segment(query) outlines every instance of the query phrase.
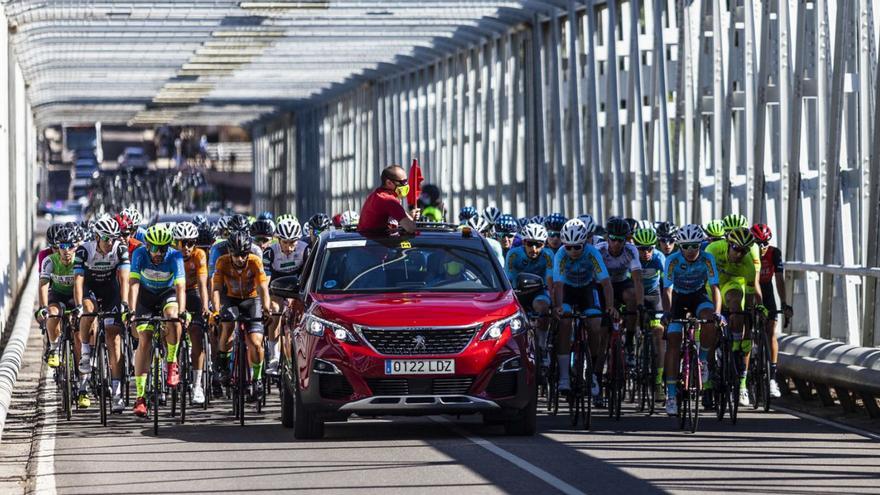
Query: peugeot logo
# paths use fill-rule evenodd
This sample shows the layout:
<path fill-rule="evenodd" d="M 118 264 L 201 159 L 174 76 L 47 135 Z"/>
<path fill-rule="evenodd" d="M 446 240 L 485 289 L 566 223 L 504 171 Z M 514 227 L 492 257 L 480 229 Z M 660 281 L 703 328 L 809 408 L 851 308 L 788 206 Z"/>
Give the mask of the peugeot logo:
<path fill-rule="evenodd" d="M 423 352 L 427 350 L 425 337 L 422 335 L 416 335 L 413 339 L 413 347 L 412 349 L 414 353 L 418 353 L 419 351 Z"/>

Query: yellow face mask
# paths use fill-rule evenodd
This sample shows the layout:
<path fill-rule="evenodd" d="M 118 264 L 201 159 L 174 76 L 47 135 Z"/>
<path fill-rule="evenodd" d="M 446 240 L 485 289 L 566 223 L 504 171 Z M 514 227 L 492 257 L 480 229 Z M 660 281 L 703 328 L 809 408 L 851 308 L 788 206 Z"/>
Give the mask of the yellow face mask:
<path fill-rule="evenodd" d="M 407 184 L 408 185 L 398 186 L 394 189 L 396 193 L 399 198 L 403 198 L 407 196 L 409 192 L 410 186 Z"/>

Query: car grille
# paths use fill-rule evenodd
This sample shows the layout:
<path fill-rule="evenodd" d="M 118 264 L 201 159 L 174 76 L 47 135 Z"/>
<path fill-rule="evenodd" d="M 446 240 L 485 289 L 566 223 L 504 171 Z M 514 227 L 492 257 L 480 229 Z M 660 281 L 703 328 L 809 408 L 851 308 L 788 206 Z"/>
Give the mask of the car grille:
<path fill-rule="evenodd" d="M 494 375 L 486 389 L 486 392 L 493 397 L 504 397 L 516 395 L 517 387 L 518 374 L 511 372 L 501 373 L 499 372 Z"/>
<path fill-rule="evenodd" d="M 456 354 L 461 353 L 470 342 L 477 331 L 477 327 L 459 328 L 392 329 L 370 328 L 362 327 L 360 330 L 363 336 L 379 353 L 387 355 L 433 355 Z"/>
<path fill-rule="evenodd" d="M 374 395 L 389 395 L 393 396 L 414 395 L 462 395 L 468 392 L 473 382 L 473 377 L 449 377 L 447 378 L 404 378 L 382 379 L 367 379 L 368 384 Z"/>
<path fill-rule="evenodd" d="M 322 398 L 340 400 L 348 399 L 353 393 L 353 389 L 351 385 L 345 377 L 340 375 L 333 375 L 325 374 L 320 377 L 319 391 Z"/>

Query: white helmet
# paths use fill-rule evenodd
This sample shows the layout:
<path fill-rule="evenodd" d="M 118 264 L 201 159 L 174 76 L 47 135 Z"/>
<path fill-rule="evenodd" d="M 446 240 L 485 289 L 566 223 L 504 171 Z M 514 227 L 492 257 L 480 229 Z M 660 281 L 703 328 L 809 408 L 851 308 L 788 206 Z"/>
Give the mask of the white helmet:
<path fill-rule="evenodd" d="M 594 234 L 597 230 L 599 228 L 591 214 L 585 214 L 578 217 L 577 219 L 581 221 L 586 229 L 587 234 L 590 235 Z"/>
<path fill-rule="evenodd" d="M 360 217 L 358 212 L 352 210 L 348 210 L 343 212 L 341 216 L 341 223 L 343 227 L 347 226 L 358 225 Z"/>
<path fill-rule="evenodd" d="M 522 230 L 521 235 L 523 240 L 530 240 L 542 242 L 546 242 L 548 235 L 546 228 L 542 225 L 535 223 L 528 223 Z"/>
<path fill-rule="evenodd" d="M 311 230 L 312 228 L 310 222 L 306 222 L 302 224 L 301 225 L 302 232 L 304 236 L 310 236 L 311 234 Z"/>
<path fill-rule="evenodd" d="M 498 219 L 501 215 L 501 211 L 497 207 L 493 206 L 489 206 L 484 209 L 484 215 L 485 219 L 490 225 L 494 225 Z"/>
<path fill-rule="evenodd" d="M 572 219 L 565 223 L 561 231 L 561 240 L 564 245 L 583 245 L 586 241 L 589 235 L 586 225 L 579 219 Z"/>
<path fill-rule="evenodd" d="M 299 222 L 294 218 L 285 218 L 280 220 L 277 226 L 276 234 L 278 238 L 289 241 L 299 239 L 302 235 L 302 228 Z"/>
<path fill-rule="evenodd" d="M 677 235 L 677 242 L 684 244 L 702 242 L 705 238 L 705 233 L 702 227 L 697 224 L 688 224 L 680 229 Z"/>
<path fill-rule="evenodd" d="M 172 233 L 174 240 L 181 240 L 198 239 L 198 229 L 193 223 L 189 222 L 178 222 L 174 227 Z"/>
<path fill-rule="evenodd" d="M 637 222 L 636 227 L 633 231 L 640 229 L 645 229 L 655 231 L 654 223 L 648 220 L 641 220 Z"/>
<path fill-rule="evenodd" d="M 141 213 L 133 206 L 123 209 L 122 213 L 126 214 L 132 222 L 135 227 L 142 223 L 143 219 Z"/>
<path fill-rule="evenodd" d="M 100 236 L 104 237 L 115 238 L 119 237 L 121 233 L 120 231 L 119 224 L 112 217 L 104 215 L 94 224 L 94 232 Z"/>
<path fill-rule="evenodd" d="M 467 224 L 469 226 L 474 230 L 482 234 L 483 233 L 491 229 L 491 226 L 483 216 L 479 215 L 476 215 L 468 219 Z"/>

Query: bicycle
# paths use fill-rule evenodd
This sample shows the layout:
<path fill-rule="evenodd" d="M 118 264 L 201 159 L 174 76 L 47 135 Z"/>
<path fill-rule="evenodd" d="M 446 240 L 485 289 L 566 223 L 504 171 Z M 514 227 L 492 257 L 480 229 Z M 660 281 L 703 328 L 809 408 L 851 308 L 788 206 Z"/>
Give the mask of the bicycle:
<path fill-rule="evenodd" d="M 248 323 L 264 322 L 264 318 L 249 318 L 238 314 L 235 318 L 223 320 L 235 322 L 231 363 L 232 370 L 230 382 L 233 408 L 233 418 L 238 420 L 242 427 L 245 423 L 245 398 L 247 393 L 248 375 L 249 370 L 246 339 L 247 330 L 244 326 Z M 263 391 L 261 397 L 256 398 L 257 413 L 262 412 L 263 397 L 266 391 Z"/>
<path fill-rule="evenodd" d="M 76 327 L 72 314 L 72 310 L 65 309 L 61 315 L 48 315 L 46 320 L 53 318 L 61 320 L 62 328 L 57 351 L 60 356 L 59 365 L 55 370 L 54 377 L 56 385 L 61 391 L 61 397 L 62 409 L 68 422 L 72 417 L 72 412 L 75 402 L 75 394 L 73 389 L 77 374 L 73 349 L 74 342 L 73 337 L 73 332 Z M 45 321 L 40 324 L 42 333 L 48 336 Z"/>
<path fill-rule="evenodd" d="M 656 403 L 656 386 L 657 366 L 654 345 L 653 333 L 649 321 L 651 317 L 658 318 L 662 316 L 662 312 L 648 313 L 641 315 L 639 328 L 636 334 L 636 339 L 634 344 L 636 351 L 636 365 L 630 374 L 633 378 L 635 388 L 634 395 L 636 395 L 637 409 L 641 413 L 647 409 L 649 417 L 655 413 Z"/>
<path fill-rule="evenodd" d="M 570 352 L 572 364 L 570 371 L 570 391 L 568 395 L 570 423 L 575 428 L 580 422 L 587 431 L 591 428 L 592 396 L 591 392 L 593 371 L 593 364 L 589 344 L 589 333 L 583 320 L 600 316 L 581 312 L 572 312 L 564 315 L 558 319 L 573 319 L 572 334 L 574 338 Z"/>
<path fill-rule="evenodd" d="M 752 409 L 757 409 L 759 405 L 763 405 L 764 412 L 769 412 L 772 399 L 770 392 L 771 376 L 770 372 L 771 360 L 770 339 L 766 332 L 766 324 L 770 315 L 766 318 L 759 310 L 753 310 L 755 323 L 752 330 L 752 340 L 753 344 L 749 364 L 747 383 L 747 388 L 752 399 Z M 772 312 L 773 315 L 784 314 L 782 310 Z M 788 326 L 787 318 L 783 326 Z"/>
<path fill-rule="evenodd" d="M 677 399 L 679 406 L 679 429 L 685 429 L 686 424 L 692 433 L 695 433 L 698 425 L 700 400 L 702 389 L 701 366 L 699 358 L 699 344 L 696 340 L 696 332 L 701 324 L 709 323 L 711 321 L 690 317 L 683 319 L 674 319 L 669 322 L 683 325 L 682 336 L 679 374 L 677 392 Z"/>
<path fill-rule="evenodd" d="M 103 426 L 107 426 L 108 408 L 110 400 L 110 373 L 109 353 L 106 343 L 106 335 L 105 318 L 109 318 L 114 319 L 120 316 L 120 312 L 113 312 L 98 311 L 89 313 L 83 313 L 80 317 L 92 317 L 96 319 L 97 323 L 95 352 L 91 356 L 91 380 L 92 389 L 99 401 L 100 421 Z"/>
<path fill-rule="evenodd" d="M 725 325 L 720 335 L 720 344 L 716 352 L 716 374 L 718 378 L 719 384 L 716 388 L 715 396 L 720 403 L 716 405 L 716 414 L 719 421 L 723 420 L 725 409 L 730 418 L 733 425 L 737 423 L 739 407 L 739 397 L 741 388 L 742 360 L 741 351 L 734 350 L 734 345 L 737 341 L 729 325 Z M 742 340 L 748 337 L 752 327 L 753 315 L 751 311 L 728 311 L 727 315 L 744 315 Z"/>
<path fill-rule="evenodd" d="M 152 332 L 152 357 L 146 385 L 146 396 L 150 397 L 150 409 L 152 414 L 154 435 L 158 437 L 159 427 L 159 408 L 164 399 L 164 393 L 166 385 L 164 361 L 167 353 L 163 336 L 166 323 L 180 322 L 179 318 L 172 318 L 155 316 L 134 318 L 131 323 L 146 323 L 153 328 Z"/>
<path fill-rule="evenodd" d="M 608 397 L 608 417 L 616 420 L 620 419 L 622 408 L 623 399 L 626 393 L 627 371 L 625 359 L 625 331 L 620 322 L 614 321 L 612 325 L 612 330 L 608 346 L 606 350 L 606 357 L 605 361 L 607 370 L 605 374 L 605 385 L 604 389 Z"/>
<path fill-rule="evenodd" d="M 548 317 L 552 318 L 546 335 L 546 341 L 538 343 L 538 358 L 541 364 L 538 369 L 539 373 L 538 379 L 539 387 L 543 389 L 543 394 L 547 399 L 547 410 L 549 414 L 554 416 L 558 414 L 559 403 L 558 374 L 558 363 L 556 359 L 556 337 L 558 320 L 552 317 L 552 313 L 546 313 L 542 314 L 530 311 L 527 315 L 530 321 L 532 328 L 536 328 L 537 320 L 541 318 Z M 546 366 L 542 363 L 547 362 Z"/>
<path fill-rule="evenodd" d="M 178 400 L 180 404 L 180 424 L 184 424 L 186 419 L 187 397 L 192 381 L 190 376 L 191 372 L 191 362 L 190 343 L 188 334 L 184 327 L 179 344 L 177 360 L 180 379 L 178 386 L 171 389 L 172 400 L 170 416 L 175 418 Z"/>

